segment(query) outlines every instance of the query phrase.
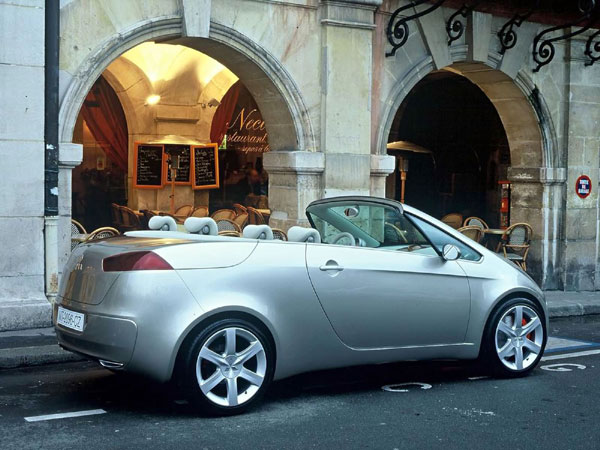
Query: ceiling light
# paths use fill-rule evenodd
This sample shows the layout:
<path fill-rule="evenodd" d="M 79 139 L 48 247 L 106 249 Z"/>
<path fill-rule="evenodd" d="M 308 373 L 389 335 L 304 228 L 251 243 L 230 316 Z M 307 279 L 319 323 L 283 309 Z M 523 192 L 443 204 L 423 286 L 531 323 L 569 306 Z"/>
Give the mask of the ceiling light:
<path fill-rule="evenodd" d="M 147 97 L 145 105 L 153 105 L 157 104 L 160 100 L 161 97 L 158 95 L 151 95 Z"/>

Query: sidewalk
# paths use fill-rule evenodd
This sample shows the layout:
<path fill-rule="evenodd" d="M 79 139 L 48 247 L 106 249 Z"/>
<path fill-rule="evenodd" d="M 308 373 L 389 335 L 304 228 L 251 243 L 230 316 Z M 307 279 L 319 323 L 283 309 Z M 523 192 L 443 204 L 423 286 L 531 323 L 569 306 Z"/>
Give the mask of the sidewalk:
<path fill-rule="evenodd" d="M 12 368 L 82 360 L 82 357 L 63 350 L 58 346 L 53 327 L 27 330 L 0 332 L 0 370 Z M 575 292 L 547 291 L 546 296 L 550 318 L 587 315 L 592 314 L 600 314 L 600 292 Z"/>

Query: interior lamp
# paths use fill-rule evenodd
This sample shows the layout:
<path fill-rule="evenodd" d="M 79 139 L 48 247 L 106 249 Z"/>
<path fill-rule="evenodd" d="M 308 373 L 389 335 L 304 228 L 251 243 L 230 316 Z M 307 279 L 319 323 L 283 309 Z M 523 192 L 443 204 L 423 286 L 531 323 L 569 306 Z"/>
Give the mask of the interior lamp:
<path fill-rule="evenodd" d="M 158 95 L 151 95 L 147 97 L 145 105 L 155 105 L 159 102 L 161 97 Z"/>

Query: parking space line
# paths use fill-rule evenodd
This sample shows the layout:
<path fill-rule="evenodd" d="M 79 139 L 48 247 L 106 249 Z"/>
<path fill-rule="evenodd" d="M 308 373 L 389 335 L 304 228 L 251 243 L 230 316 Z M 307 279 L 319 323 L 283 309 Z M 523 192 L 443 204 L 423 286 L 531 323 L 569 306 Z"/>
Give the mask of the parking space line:
<path fill-rule="evenodd" d="M 562 354 L 558 355 L 546 356 L 541 358 L 541 361 L 545 361 L 565 359 L 592 355 L 599 354 L 600 354 L 600 349 L 596 349 L 598 350 L 592 350 L 570 353 Z"/>
<path fill-rule="evenodd" d="M 45 415 L 27 417 L 23 418 L 28 422 L 35 422 L 42 421 L 59 419 L 86 416 L 102 414 L 106 414 L 106 411 L 102 409 L 95 409 L 93 410 L 89 410 L 61 413 Z"/>

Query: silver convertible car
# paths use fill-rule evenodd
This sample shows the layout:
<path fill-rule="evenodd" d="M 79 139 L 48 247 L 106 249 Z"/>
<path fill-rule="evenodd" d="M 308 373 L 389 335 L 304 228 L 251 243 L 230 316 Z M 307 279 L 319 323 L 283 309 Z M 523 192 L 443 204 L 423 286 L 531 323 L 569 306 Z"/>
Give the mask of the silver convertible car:
<path fill-rule="evenodd" d="M 435 219 L 411 207 L 390 200 L 368 197 L 340 197 L 314 201 L 306 210 L 312 228 L 291 227 L 288 242 L 274 240 L 269 226 L 247 225 L 242 238 L 219 236 L 211 218 L 189 218 L 185 224 L 187 232 L 177 231 L 172 217 L 154 217 L 149 226 L 156 230 L 129 232 L 124 236 L 83 244 L 74 250 L 66 266 L 53 316 L 59 343 L 68 350 L 85 355 L 109 369 L 141 374 L 161 382 L 176 380 L 198 407 L 211 414 L 235 414 L 256 404 L 272 381 L 307 371 L 409 360 L 450 359 L 480 359 L 496 376 L 524 376 L 538 364 L 546 343 L 548 326 L 545 299 L 538 285 L 521 269 Z"/>

